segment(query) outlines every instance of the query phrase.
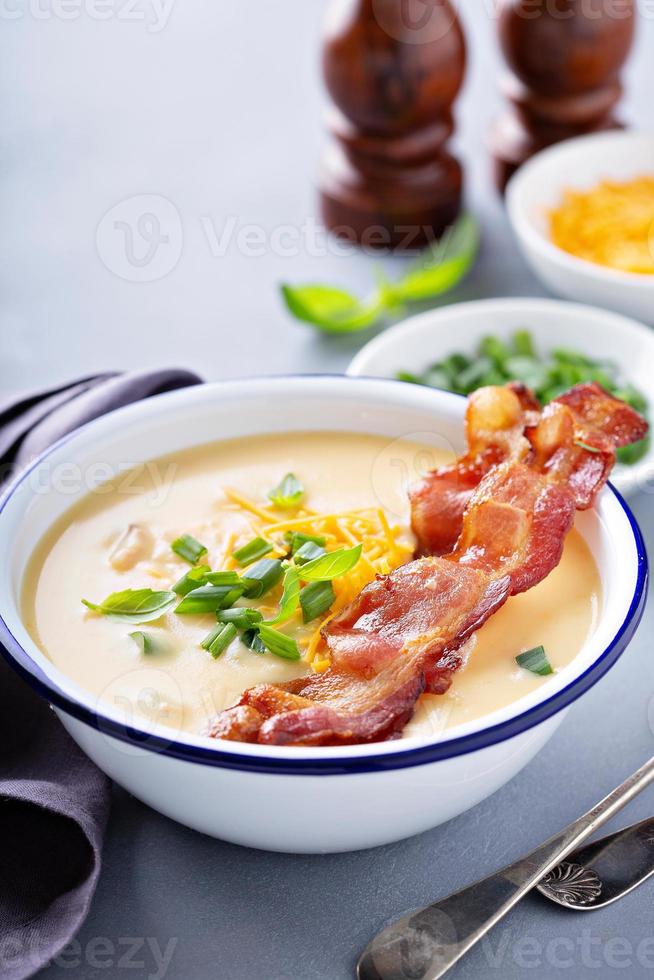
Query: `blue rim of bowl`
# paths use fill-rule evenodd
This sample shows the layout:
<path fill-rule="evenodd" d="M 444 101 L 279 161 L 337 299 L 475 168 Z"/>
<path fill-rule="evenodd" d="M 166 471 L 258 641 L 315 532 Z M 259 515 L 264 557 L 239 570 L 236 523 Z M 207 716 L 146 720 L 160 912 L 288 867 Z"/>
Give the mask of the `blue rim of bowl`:
<path fill-rule="evenodd" d="M 648 561 L 645 543 L 637 521 L 621 494 L 609 483 L 606 487 L 616 498 L 628 520 L 636 547 L 638 567 L 635 588 L 625 619 L 612 641 L 587 670 L 555 695 L 514 717 L 479 731 L 439 742 L 380 755 L 322 758 L 281 758 L 247 755 L 244 750 L 235 755 L 216 748 L 190 744 L 150 733 L 110 718 L 73 699 L 58 687 L 32 659 L 0 616 L 0 655 L 29 685 L 34 691 L 55 707 L 98 732 L 142 749 L 192 763 L 239 771 L 272 774 L 304 776 L 377 773 L 434 763 L 484 749 L 515 737 L 540 724 L 570 705 L 600 680 L 618 660 L 634 636 L 643 615 L 648 589 Z M 41 454 L 10 485 L 0 501 L 0 515 L 8 502 L 30 473 L 52 453 L 96 421 L 92 420 L 60 439 Z M 302 378 L 313 377 L 347 379 L 344 375 L 305 375 L 291 376 Z M 405 383 L 394 379 L 368 379 L 397 385 Z M 147 401 L 169 397 L 173 392 L 155 396 Z M 264 380 L 282 377 L 288 380 L 288 376 L 270 376 Z M 352 378 L 353 383 L 365 379 Z"/>

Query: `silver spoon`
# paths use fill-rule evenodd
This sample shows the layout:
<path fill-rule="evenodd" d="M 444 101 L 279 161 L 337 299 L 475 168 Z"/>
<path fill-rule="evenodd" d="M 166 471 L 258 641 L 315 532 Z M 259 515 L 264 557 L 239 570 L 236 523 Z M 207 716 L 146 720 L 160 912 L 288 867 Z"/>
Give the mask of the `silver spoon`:
<path fill-rule="evenodd" d="M 443 975 L 532 889 L 586 839 L 654 780 L 654 756 L 624 782 L 586 813 L 527 855 L 496 873 L 421 910 L 409 914 L 380 932 L 363 952 L 357 967 L 357 980 L 436 980 Z"/>
<path fill-rule="evenodd" d="M 568 909 L 579 911 L 593 910 L 609 905 L 633 890 L 654 874 L 654 818 L 649 818 L 616 832 L 577 850 L 545 876 L 537 886 L 538 891 L 545 897 Z"/>

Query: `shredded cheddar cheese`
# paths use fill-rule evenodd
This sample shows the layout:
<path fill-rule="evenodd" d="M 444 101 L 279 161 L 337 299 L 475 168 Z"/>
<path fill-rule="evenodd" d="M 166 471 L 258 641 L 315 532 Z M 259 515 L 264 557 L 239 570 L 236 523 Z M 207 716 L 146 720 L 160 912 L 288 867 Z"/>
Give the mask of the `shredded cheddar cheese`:
<path fill-rule="evenodd" d="M 551 239 L 555 245 L 578 258 L 621 271 L 650 275 L 654 274 L 654 176 L 641 176 L 625 182 L 603 181 L 588 191 L 566 190 L 560 205 L 549 213 Z"/>
<path fill-rule="evenodd" d="M 232 488 L 225 488 L 225 494 L 233 507 L 247 515 L 247 531 L 234 540 L 233 535 L 225 552 L 226 557 L 224 567 L 236 567 L 230 553 L 249 537 L 260 537 L 272 543 L 276 555 L 287 554 L 288 546 L 283 534 L 294 531 L 325 538 L 327 551 L 362 545 L 361 559 L 351 571 L 332 582 L 336 598 L 329 612 L 321 618 L 317 626 L 313 622 L 304 634 L 298 635 L 297 642 L 304 652 L 304 659 L 317 672 L 322 672 L 330 666 L 329 655 L 321 635 L 321 628 L 352 601 L 368 583 L 374 580 L 376 576 L 386 574 L 411 558 L 415 548 L 402 527 L 391 526 L 383 509 L 373 507 L 333 513 L 319 513 L 304 507 L 297 510 L 292 518 L 280 520 L 278 511 L 254 501 Z"/>

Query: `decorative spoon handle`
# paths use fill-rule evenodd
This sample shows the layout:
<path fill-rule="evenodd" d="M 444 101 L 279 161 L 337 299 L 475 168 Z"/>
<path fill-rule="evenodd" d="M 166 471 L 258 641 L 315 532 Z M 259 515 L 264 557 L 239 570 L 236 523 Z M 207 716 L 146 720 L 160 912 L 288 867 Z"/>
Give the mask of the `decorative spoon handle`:
<path fill-rule="evenodd" d="M 654 818 L 650 817 L 577 849 L 545 876 L 536 886 L 541 895 L 565 908 L 575 911 L 592 911 L 617 901 L 654 875 Z"/>
<path fill-rule="evenodd" d="M 363 952 L 358 964 L 358 980 L 438 980 L 480 939 L 510 911 L 517 902 L 584 840 L 592 834 L 654 780 L 654 757 L 586 813 L 524 857 L 494 874 L 421 910 L 409 914 L 379 933 Z"/>

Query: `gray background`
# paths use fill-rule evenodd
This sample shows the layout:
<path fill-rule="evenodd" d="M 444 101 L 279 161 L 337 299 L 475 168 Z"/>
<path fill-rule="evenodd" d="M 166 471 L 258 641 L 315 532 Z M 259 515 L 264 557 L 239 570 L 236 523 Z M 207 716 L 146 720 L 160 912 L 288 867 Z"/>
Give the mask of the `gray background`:
<path fill-rule="evenodd" d="M 343 370 L 363 339 L 327 340 L 290 321 L 277 299 L 278 282 L 318 279 L 365 291 L 371 280 L 371 261 L 364 256 L 341 256 L 302 233 L 292 255 L 283 255 L 271 234 L 282 225 L 300 230 L 315 214 L 315 178 L 322 135 L 323 96 L 318 71 L 318 35 L 323 3 L 294 0 L 165 0 L 166 23 L 152 0 L 132 9 L 124 0 L 95 5 L 91 0 L 5 0 L 0 11 L 0 76 L 2 115 L 0 270 L 0 389 L 51 382 L 94 369 L 176 364 L 194 367 L 211 379 L 257 373 Z M 531 765 L 498 794 L 444 827 L 386 848 L 344 856 L 300 857 L 258 853 L 204 838 L 156 814 L 116 789 L 102 878 L 90 914 L 69 957 L 47 971 L 49 978 L 158 976 L 151 947 L 173 951 L 166 975 L 177 980 L 344 980 L 352 977 L 355 955 L 386 921 L 499 867 L 571 820 L 654 751 L 650 612 L 626 657 L 571 713 L 553 740 Z M 653 884 L 608 910 L 575 917 L 529 898 L 453 974 L 465 978 L 654 976 Z M 447 301 L 499 295 L 542 295 L 517 253 L 488 177 L 484 138 L 497 106 L 492 3 L 473 0 L 464 9 L 471 49 L 469 78 L 460 103 L 458 144 L 468 166 L 470 205 L 483 223 L 484 248 L 475 273 Z M 131 265 L 112 220 L 133 221 L 147 209 L 156 212 L 168 241 L 159 253 L 174 268 L 155 282 L 132 281 L 150 268 L 137 248 Z M 652 124 L 654 23 L 645 21 L 627 77 L 626 117 L 644 127 Z M 634 507 L 650 540 L 654 534 L 651 500 L 641 495 Z M 647 793 L 631 806 L 624 820 L 648 816 L 654 805 Z M 246 225 L 257 225 L 264 246 L 237 237 Z M 126 962 L 129 937 L 139 937 L 141 948 Z M 218 251 L 215 244 L 230 225 L 233 233 Z M 102 225 L 105 213 L 127 199 L 126 203 Z M 163 196 L 154 205 L 141 195 Z"/>

